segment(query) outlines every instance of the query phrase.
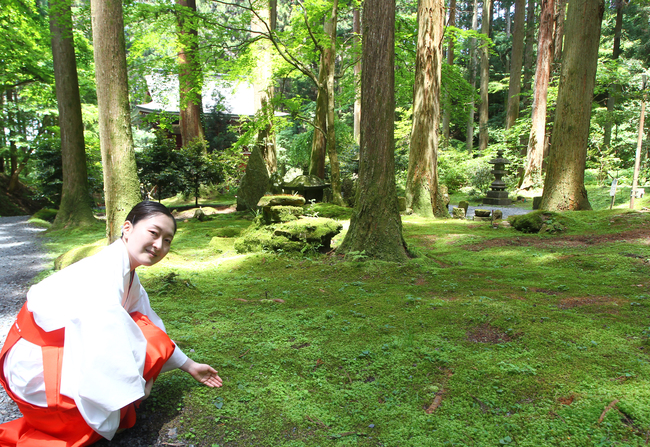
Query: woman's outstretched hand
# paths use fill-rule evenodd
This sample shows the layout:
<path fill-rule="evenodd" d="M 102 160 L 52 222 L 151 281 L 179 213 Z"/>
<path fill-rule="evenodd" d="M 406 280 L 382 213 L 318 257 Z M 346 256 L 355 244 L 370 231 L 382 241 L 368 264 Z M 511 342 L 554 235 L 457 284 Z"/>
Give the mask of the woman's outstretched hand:
<path fill-rule="evenodd" d="M 194 379 L 203 384 L 210 387 L 222 387 L 222 379 L 217 375 L 217 371 L 209 365 L 205 364 L 200 364 L 188 358 L 188 360 L 182 365 L 180 369 L 190 374 Z"/>

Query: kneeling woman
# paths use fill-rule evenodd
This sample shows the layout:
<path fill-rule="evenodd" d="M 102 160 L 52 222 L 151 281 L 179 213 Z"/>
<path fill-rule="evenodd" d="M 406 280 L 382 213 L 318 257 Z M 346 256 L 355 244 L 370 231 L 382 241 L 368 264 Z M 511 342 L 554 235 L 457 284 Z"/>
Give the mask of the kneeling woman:
<path fill-rule="evenodd" d="M 187 372 L 196 380 L 210 387 L 219 387 L 223 383 L 212 366 L 197 363 L 187 357 L 167 336 L 162 321 L 150 306 L 148 295 L 140 283 L 135 269 L 141 265 L 150 266 L 166 257 L 176 230 L 176 222 L 167 208 L 155 202 L 142 202 L 134 207 L 127 217 L 121 238 L 96 255 L 80 261 L 47 278 L 29 290 L 27 299 L 8 335 L 0 356 L 0 381 L 23 414 L 22 418 L 0 425 L 0 446 L 58 446 L 73 447 L 90 445 L 103 437 L 110 440 L 118 430 L 131 427 L 135 422 L 135 405 L 149 394 L 152 385 L 159 373 L 177 368 Z"/>

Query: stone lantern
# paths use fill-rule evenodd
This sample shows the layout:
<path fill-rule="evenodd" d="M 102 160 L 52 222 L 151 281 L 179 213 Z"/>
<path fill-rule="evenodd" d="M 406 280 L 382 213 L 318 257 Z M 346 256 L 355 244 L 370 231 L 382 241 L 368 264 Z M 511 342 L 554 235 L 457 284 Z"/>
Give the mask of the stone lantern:
<path fill-rule="evenodd" d="M 490 186 L 490 190 L 487 194 L 482 203 L 485 205 L 509 205 L 513 202 L 508 197 L 508 192 L 505 190 L 506 186 L 502 178 L 506 173 L 504 166 L 510 163 L 510 161 L 502 157 L 503 153 L 503 150 L 498 150 L 496 159 L 491 160 L 487 163 L 494 164 L 494 169 L 490 172 L 494 175 L 495 179 Z"/>

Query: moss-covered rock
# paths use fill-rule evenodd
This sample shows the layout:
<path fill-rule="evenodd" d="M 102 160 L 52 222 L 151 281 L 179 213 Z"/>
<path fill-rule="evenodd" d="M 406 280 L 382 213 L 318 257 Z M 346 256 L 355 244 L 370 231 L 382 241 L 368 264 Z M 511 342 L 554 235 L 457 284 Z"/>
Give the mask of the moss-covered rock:
<path fill-rule="evenodd" d="M 42 209 L 38 211 L 32 215 L 32 218 L 39 219 L 52 223 L 55 219 L 58 211 L 54 209 L 48 208 L 42 208 Z"/>
<path fill-rule="evenodd" d="M 267 206 L 263 207 L 263 218 L 265 223 L 267 224 L 293 221 L 298 219 L 302 215 L 304 211 L 301 206 L 289 206 L 278 205 L 274 206 Z"/>
<path fill-rule="evenodd" d="M 308 248 L 318 251 L 328 251 L 331 246 L 331 239 L 342 230 L 342 224 L 334 220 L 325 218 L 303 218 L 294 221 L 262 226 L 254 224 L 239 238 L 235 242 L 235 250 L 241 253 L 271 250 L 288 252 L 303 251 Z"/>
<path fill-rule="evenodd" d="M 77 247 L 63 254 L 56 258 L 54 264 L 55 270 L 60 270 L 80 260 L 93 255 L 99 252 L 106 247 L 106 239 L 101 239 L 94 243 L 78 247 Z"/>
<path fill-rule="evenodd" d="M 554 233 L 561 232 L 566 230 L 566 222 L 559 213 L 541 210 L 537 210 L 527 214 L 511 216 L 508 219 L 514 229 L 526 233 Z"/>
<path fill-rule="evenodd" d="M 303 196 L 297 195 L 271 195 L 269 196 L 263 196 L 258 203 L 258 207 L 271 206 L 289 206 L 300 207 L 304 205 L 306 201 Z"/>

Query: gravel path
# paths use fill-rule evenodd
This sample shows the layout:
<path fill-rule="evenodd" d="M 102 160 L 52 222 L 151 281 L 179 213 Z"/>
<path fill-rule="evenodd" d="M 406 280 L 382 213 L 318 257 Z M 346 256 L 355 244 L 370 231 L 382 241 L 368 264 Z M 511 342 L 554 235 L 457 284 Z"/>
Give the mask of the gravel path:
<path fill-rule="evenodd" d="M 503 220 L 512 215 L 519 215 L 528 213 L 532 211 L 532 210 L 509 206 L 495 206 L 482 205 L 478 206 L 469 206 L 468 208 L 466 217 L 470 219 L 474 217 L 474 209 L 501 210 L 503 214 Z M 449 210 L 450 216 L 452 213 L 452 208 L 459 206 L 456 204 L 449 204 Z"/>
<path fill-rule="evenodd" d="M 0 217 L 0 342 L 3 343 L 10 328 L 13 323 L 18 312 L 25 301 L 25 296 L 33 278 L 40 272 L 48 267 L 46 258 L 36 235 L 44 229 L 32 226 L 27 223 L 29 216 L 19 216 L 15 217 Z M 9 421 L 21 416 L 14 402 L 7 396 L 2 387 L 0 387 L 0 423 Z"/>

